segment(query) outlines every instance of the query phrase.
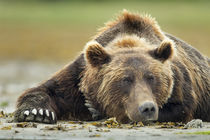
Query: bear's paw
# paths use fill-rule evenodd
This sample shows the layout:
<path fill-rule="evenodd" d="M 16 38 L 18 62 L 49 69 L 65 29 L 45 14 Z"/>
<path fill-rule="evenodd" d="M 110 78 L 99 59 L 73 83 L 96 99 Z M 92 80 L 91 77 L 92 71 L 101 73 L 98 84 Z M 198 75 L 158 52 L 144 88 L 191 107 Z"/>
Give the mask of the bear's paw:
<path fill-rule="evenodd" d="M 57 122 L 57 118 L 55 113 L 53 113 L 55 112 L 48 109 L 38 108 L 31 108 L 29 109 L 20 109 L 16 111 L 14 117 L 14 121 L 19 122 L 37 122 L 42 123 L 53 124 Z"/>

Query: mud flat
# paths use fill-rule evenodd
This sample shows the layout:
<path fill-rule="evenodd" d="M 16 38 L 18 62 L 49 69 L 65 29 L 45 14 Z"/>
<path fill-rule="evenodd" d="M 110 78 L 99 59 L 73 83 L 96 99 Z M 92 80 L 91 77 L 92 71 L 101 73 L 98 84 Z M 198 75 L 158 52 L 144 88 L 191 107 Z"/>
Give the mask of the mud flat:
<path fill-rule="evenodd" d="M 165 139 L 175 140 L 179 139 L 180 140 L 188 139 L 191 140 L 210 140 L 210 123 L 205 122 L 195 128 L 190 127 L 186 128 L 186 125 L 181 123 L 151 123 L 145 125 L 141 123 L 125 124 L 120 124 L 113 118 L 106 120 L 99 121 L 93 122 L 69 121 L 59 121 L 56 125 L 33 123 L 28 122 L 18 123 L 13 123 L 13 114 L 8 114 L 1 112 L 0 115 L 0 139 L 61 139 L 84 140 L 88 139 L 111 140 L 115 140 L 119 139 L 124 140 L 136 140 L 140 139 L 155 140 L 167 140 Z"/>

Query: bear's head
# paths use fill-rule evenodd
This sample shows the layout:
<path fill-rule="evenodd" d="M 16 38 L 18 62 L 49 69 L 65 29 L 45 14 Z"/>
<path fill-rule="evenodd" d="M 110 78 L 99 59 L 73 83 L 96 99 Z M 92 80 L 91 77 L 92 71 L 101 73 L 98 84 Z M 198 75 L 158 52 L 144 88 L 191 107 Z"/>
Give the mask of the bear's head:
<path fill-rule="evenodd" d="M 129 41 L 123 40 L 113 44 L 109 47 L 105 48 L 95 41 L 88 43 L 84 52 L 86 64 L 85 71 L 82 73 L 80 87 L 86 98 L 92 102 L 95 109 L 109 117 L 115 117 L 119 122 L 125 123 L 132 121 L 139 122 L 137 121 L 157 120 L 159 108 L 161 108 L 167 101 L 170 98 L 173 86 L 173 75 L 170 67 L 170 63 L 169 59 L 173 58 L 174 50 L 173 42 L 169 40 L 163 41 L 158 45 L 151 45 L 143 40 L 143 43 L 129 43 Z"/>

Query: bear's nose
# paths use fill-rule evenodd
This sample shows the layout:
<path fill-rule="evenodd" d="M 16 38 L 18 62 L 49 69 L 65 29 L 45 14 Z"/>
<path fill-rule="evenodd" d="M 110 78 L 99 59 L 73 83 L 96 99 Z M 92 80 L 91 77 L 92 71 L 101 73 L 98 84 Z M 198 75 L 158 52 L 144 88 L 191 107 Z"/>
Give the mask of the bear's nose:
<path fill-rule="evenodd" d="M 144 104 L 139 107 L 139 110 L 142 117 L 146 120 L 153 120 L 157 119 L 156 116 L 157 113 L 155 112 L 157 111 L 156 106 L 153 102 L 145 102 Z"/>

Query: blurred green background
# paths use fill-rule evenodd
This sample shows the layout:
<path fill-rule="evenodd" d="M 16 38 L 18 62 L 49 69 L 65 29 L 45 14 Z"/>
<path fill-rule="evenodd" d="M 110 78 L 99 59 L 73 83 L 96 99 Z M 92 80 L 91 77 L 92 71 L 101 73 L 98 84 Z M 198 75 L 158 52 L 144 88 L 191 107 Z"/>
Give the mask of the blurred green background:
<path fill-rule="evenodd" d="M 156 18 L 159 24 L 164 31 L 172 34 L 184 40 L 195 47 L 205 55 L 210 56 L 210 0 L 122 0 L 50 0 L 0 0 L 0 110 L 4 110 L 7 112 L 13 112 L 15 109 L 15 104 L 17 99 L 23 91 L 31 87 L 37 86 L 40 82 L 49 78 L 55 72 L 62 68 L 64 64 L 68 63 L 76 57 L 83 50 L 83 46 L 96 34 L 98 28 L 104 26 L 104 23 L 116 17 L 124 8 L 134 12 L 147 13 Z"/>
<path fill-rule="evenodd" d="M 86 42 L 90 40 L 92 36 L 94 36 L 98 28 L 103 26 L 103 23 L 112 19 L 124 9 L 128 9 L 128 10 L 141 13 L 148 13 L 155 17 L 163 30 L 184 40 L 198 49 L 205 55 L 210 56 L 210 1 L 206 0 L 159 0 L 127 0 L 129 1 L 121 0 L 77 0 L 73 1 L 51 0 L 0 0 L 0 60 L 24 60 L 43 61 L 67 62 L 71 60 L 81 52 Z"/>

